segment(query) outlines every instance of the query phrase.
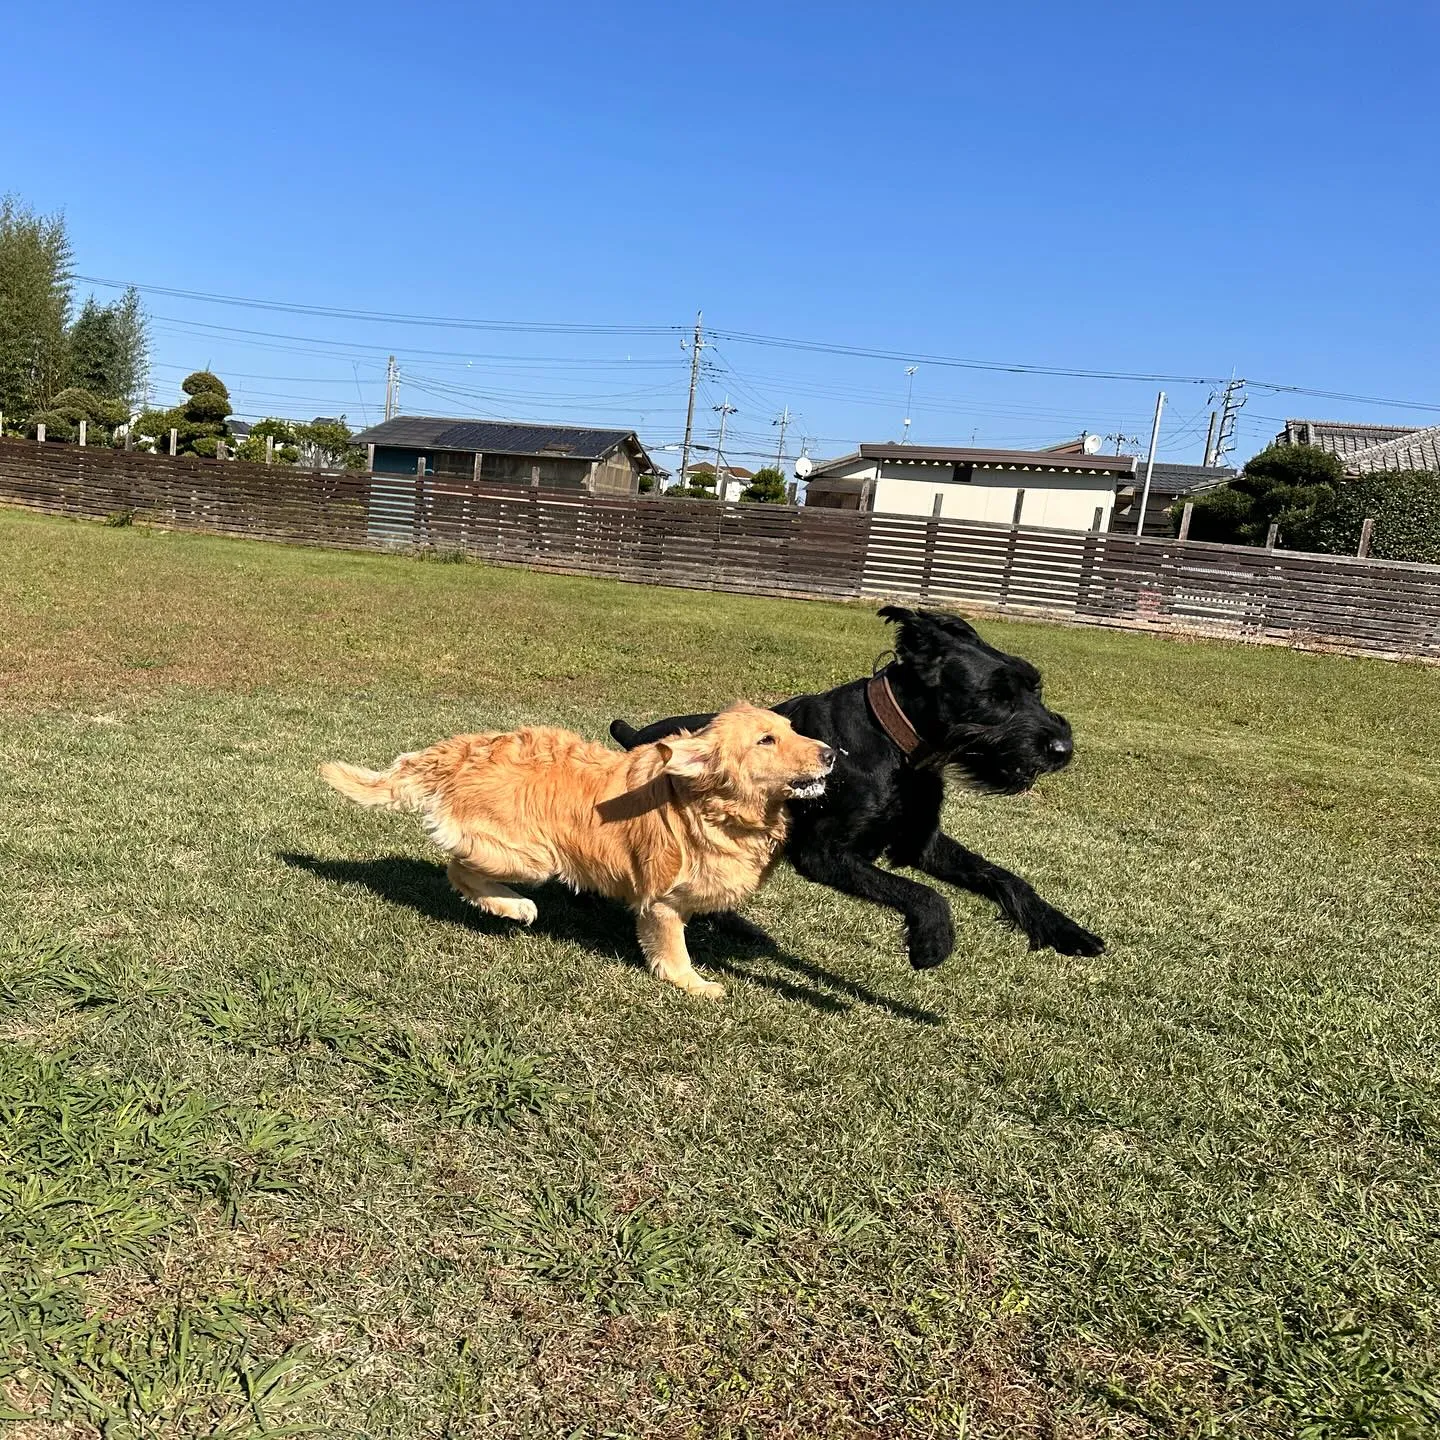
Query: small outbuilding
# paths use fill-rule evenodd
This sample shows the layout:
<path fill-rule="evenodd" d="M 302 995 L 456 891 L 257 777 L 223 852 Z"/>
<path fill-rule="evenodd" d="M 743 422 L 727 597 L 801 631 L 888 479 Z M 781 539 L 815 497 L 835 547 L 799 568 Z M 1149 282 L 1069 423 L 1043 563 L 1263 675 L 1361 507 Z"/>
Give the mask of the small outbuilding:
<path fill-rule="evenodd" d="M 367 448 L 369 470 L 377 474 L 413 477 L 418 474 L 477 479 L 484 482 L 566 489 L 609 495 L 635 495 L 642 476 L 657 477 L 661 474 L 632 430 L 454 418 L 405 416 L 392 419 L 359 432 L 353 443 Z"/>

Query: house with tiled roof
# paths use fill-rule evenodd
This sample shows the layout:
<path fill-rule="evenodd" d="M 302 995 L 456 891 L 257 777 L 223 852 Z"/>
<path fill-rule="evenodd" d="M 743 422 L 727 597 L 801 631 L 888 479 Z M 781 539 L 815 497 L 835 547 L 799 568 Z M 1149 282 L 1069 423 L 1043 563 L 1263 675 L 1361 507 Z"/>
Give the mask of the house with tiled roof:
<path fill-rule="evenodd" d="M 1440 471 L 1440 425 L 1418 427 L 1288 419 L 1283 430 L 1275 438 L 1275 444 L 1302 444 L 1314 446 L 1335 455 L 1341 460 L 1347 474 L 1356 475 L 1385 471 Z"/>

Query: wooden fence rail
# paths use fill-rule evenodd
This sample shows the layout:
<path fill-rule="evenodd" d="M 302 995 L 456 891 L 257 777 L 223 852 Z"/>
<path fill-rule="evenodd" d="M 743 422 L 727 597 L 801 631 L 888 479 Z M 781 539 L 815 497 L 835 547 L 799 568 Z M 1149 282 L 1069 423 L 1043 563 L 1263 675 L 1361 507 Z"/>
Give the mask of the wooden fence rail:
<path fill-rule="evenodd" d="M 0 501 L 61 515 L 100 519 L 120 515 L 171 528 L 344 548 L 430 548 L 459 551 L 494 563 L 666 585 L 771 595 L 843 598 L 906 597 L 1115 626 L 1210 633 L 1440 660 L 1440 567 L 1114 534 L 1049 530 L 938 518 L 651 498 L 611 498 L 446 476 L 398 476 L 212 461 L 74 446 L 3 440 L 0 444 Z"/>

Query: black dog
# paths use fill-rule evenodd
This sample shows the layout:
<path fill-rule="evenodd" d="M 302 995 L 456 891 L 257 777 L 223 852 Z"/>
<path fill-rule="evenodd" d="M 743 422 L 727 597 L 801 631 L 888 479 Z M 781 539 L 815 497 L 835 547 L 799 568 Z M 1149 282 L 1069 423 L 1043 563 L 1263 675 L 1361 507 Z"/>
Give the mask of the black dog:
<path fill-rule="evenodd" d="M 1041 676 L 1032 664 L 987 645 L 967 622 L 949 613 L 885 606 L 878 614 L 898 627 L 894 660 L 880 675 L 774 705 L 801 733 L 834 746 L 840 753 L 823 799 L 791 803 L 792 824 L 786 854 L 799 874 L 849 894 L 895 908 L 905 916 L 909 959 L 916 969 L 939 965 L 955 947 L 950 907 L 936 890 L 877 866 L 880 857 L 986 896 L 1027 936 L 1032 950 L 1048 946 L 1068 955 L 1098 955 L 1104 941 L 1044 901 L 1026 881 L 961 846 L 940 829 L 944 769 L 954 764 L 973 785 L 992 792 L 1017 794 L 1070 761 L 1074 747 L 1068 722 L 1041 701 Z M 699 729 L 710 715 L 667 718 L 638 731 L 622 720 L 613 721 L 610 734 L 627 749 L 683 729 Z"/>

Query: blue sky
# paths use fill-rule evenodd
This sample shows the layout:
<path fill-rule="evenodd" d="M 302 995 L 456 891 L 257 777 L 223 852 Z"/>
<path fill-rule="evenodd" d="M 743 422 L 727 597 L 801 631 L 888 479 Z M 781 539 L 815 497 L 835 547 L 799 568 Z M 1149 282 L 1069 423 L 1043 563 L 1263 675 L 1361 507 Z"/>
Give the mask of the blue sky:
<path fill-rule="evenodd" d="M 1265 3 L 1228 12 L 1191 4 L 640 5 L 309 4 L 130 8 L 54 2 L 14 9 L 7 21 L 0 188 L 68 216 L 80 274 L 191 291 L 398 314 L 624 328 L 616 333 L 541 333 L 349 320 L 146 294 L 154 322 L 156 399 L 169 403 L 184 371 L 207 362 L 227 377 L 242 413 L 376 417 L 387 352 L 400 357 L 405 410 L 631 423 L 657 448 L 680 438 L 687 370 L 677 331 L 703 306 L 708 327 L 890 352 L 883 360 L 723 339 L 707 352 L 697 427 L 704 440 L 728 392 L 735 458 L 774 449 L 773 417 L 787 404 L 816 456 L 901 434 L 907 357 L 942 356 L 1127 373 L 1226 376 L 1433 405 L 1432 411 L 1251 389 L 1239 432 L 1243 457 L 1286 417 L 1440 421 L 1440 266 L 1436 266 L 1439 10 L 1434 4 Z M 915 442 L 1033 445 L 1089 430 L 1145 437 L 1158 383 L 996 372 L 919 363 L 912 412 Z M 1198 461 L 1211 387 L 1172 381 L 1161 454 Z"/>

